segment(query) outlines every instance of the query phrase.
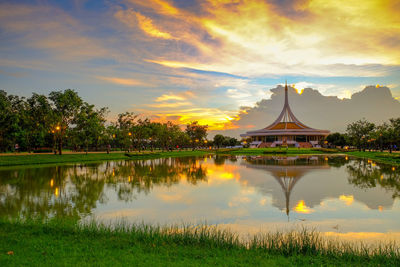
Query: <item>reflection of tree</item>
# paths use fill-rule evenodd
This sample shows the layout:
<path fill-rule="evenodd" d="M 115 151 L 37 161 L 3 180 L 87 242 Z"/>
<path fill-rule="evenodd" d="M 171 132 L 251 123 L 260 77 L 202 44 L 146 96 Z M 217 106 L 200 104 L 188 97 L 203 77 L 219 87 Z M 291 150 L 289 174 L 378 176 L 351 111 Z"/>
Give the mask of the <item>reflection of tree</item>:
<path fill-rule="evenodd" d="M 147 194 L 152 190 L 154 186 L 160 186 L 160 185 L 169 187 L 178 183 L 184 178 L 191 184 L 197 184 L 198 181 L 204 181 L 206 178 L 206 168 L 199 164 L 197 158 L 184 157 L 186 158 L 165 158 L 141 161 L 127 161 L 119 162 L 111 169 L 105 172 L 105 176 L 108 184 L 114 188 L 118 192 L 118 196 L 120 200 L 130 201 L 135 198 L 135 192 L 139 193 L 143 192 Z"/>
<path fill-rule="evenodd" d="M 106 162 L 99 164 L 48 167 L 36 168 L 24 168 L 13 170 L 0 170 L 0 217 L 7 217 L 12 218 L 21 217 L 25 218 L 34 217 L 46 218 L 53 217 L 72 217 L 78 219 L 83 216 L 90 214 L 98 202 L 103 203 L 107 201 L 104 191 L 105 186 L 115 191 L 120 200 L 130 201 L 135 199 L 137 193 L 148 193 L 156 186 L 171 186 L 185 180 L 191 184 L 195 184 L 206 179 L 207 170 L 199 162 L 197 158 L 176 158 L 172 159 L 165 158 L 151 160 Z"/>
<path fill-rule="evenodd" d="M 11 171 L 2 171 L 0 183 L 0 216 L 17 217 L 21 216 L 25 218 L 34 217 L 46 218 L 51 217 L 76 217 L 83 214 L 89 214 L 91 210 L 95 207 L 103 190 L 104 184 L 93 178 L 97 168 L 82 168 L 80 174 L 77 173 L 79 167 L 75 166 L 58 166 L 54 167 L 22 169 Z"/>
<path fill-rule="evenodd" d="M 389 191 L 393 192 L 392 198 L 400 197 L 400 175 L 399 171 L 395 171 L 391 165 L 373 163 L 370 161 L 358 159 L 353 161 L 353 164 L 347 165 L 347 170 L 349 174 L 349 182 L 361 188 L 374 188 L 379 186 Z"/>
<path fill-rule="evenodd" d="M 219 155 L 217 154 L 214 159 L 215 166 L 216 165 L 224 165 L 225 161 L 227 158 L 227 156 L 221 155 Z"/>
<path fill-rule="evenodd" d="M 18 217 L 18 215 L 25 217 L 37 216 L 44 217 L 49 213 L 53 214 L 57 213 L 65 208 L 54 200 L 54 192 L 59 193 L 59 189 L 65 185 L 66 168 L 62 167 L 55 167 L 53 168 L 42 168 L 20 169 L 9 171 L 1 171 L 0 188 L 0 216 Z"/>

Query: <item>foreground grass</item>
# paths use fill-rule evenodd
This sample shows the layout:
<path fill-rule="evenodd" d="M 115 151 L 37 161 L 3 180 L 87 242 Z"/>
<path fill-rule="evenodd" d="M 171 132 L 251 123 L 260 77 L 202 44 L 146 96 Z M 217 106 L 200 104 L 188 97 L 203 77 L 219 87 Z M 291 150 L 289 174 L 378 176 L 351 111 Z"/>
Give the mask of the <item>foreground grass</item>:
<path fill-rule="evenodd" d="M 400 166 L 400 154 L 398 153 L 377 152 L 370 152 L 355 151 L 351 152 L 346 152 L 346 154 L 357 157 L 361 158 L 365 158 L 377 161 L 377 162 L 386 163 L 393 165 L 395 165 Z"/>
<path fill-rule="evenodd" d="M 389 246 L 372 249 L 365 247 L 356 247 L 336 242 L 326 242 L 318 233 L 304 230 L 298 232 L 269 234 L 256 236 L 246 243 L 240 242 L 237 236 L 229 232 L 206 226 L 181 228 L 175 227 L 167 227 L 163 228 L 140 225 L 129 226 L 121 224 L 113 228 L 94 224 L 82 226 L 64 221 L 41 223 L 37 221 L 20 222 L 0 220 L 0 266 L 16 266 L 35 265 L 39 266 L 66 265 L 98 265 L 102 266 L 119 265 L 156 266 L 198 266 L 202 265 L 233 266 L 304 266 L 308 265 L 325 266 L 399 266 L 400 262 L 399 249 L 393 246 Z"/>
<path fill-rule="evenodd" d="M 205 151 L 173 151 L 171 152 L 153 152 L 131 153 L 109 153 L 111 154 L 103 153 L 75 154 L 51 155 L 47 154 L 17 155 L 6 155 L 0 156 L 0 166 L 34 165 L 41 164 L 50 164 L 59 163 L 57 164 L 80 162 L 92 162 L 108 160 L 142 159 L 169 157 L 199 156 L 205 155 L 208 153 Z"/>

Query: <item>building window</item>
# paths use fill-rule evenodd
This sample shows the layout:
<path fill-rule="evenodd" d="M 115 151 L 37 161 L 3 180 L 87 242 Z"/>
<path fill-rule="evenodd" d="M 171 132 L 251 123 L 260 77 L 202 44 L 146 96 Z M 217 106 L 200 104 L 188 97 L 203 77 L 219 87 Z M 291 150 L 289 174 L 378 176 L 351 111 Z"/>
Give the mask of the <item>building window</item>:
<path fill-rule="evenodd" d="M 300 136 L 296 136 L 296 141 L 299 142 L 307 142 L 307 137 L 304 135 L 298 135 Z"/>

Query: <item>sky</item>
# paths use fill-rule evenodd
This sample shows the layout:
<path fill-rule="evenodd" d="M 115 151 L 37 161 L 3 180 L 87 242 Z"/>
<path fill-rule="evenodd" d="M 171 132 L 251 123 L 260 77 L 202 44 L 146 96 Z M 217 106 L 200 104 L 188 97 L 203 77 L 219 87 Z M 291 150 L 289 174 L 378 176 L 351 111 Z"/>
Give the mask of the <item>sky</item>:
<path fill-rule="evenodd" d="M 208 124 L 211 131 L 235 135 L 269 125 L 282 108 L 281 86 L 287 80 L 293 90 L 292 103 L 302 115 L 298 117 L 316 128 L 320 126 L 335 131 L 343 131 L 347 122 L 340 111 L 345 107 L 347 114 L 359 114 L 378 123 L 399 114 L 400 84 L 400 1 L 372 0 L 292 0 L 249 1 L 205 0 L 35 0 L 2 0 L 0 4 L 0 88 L 8 93 L 29 97 L 34 92 L 46 94 L 54 90 L 74 89 L 88 102 L 100 107 L 106 106 L 110 108 L 109 121 L 115 120 L 117 113 L 131 111 L 157 121 L 173 121 L 182 125 L 197 120 L 202 124 Z M 382 103 L 363 113 L 358 109 L 370 106 L 370 102 Z M 323 104 L 330 102 L 329 115 Z M 260 113 L 260 103 L 266 107 Z M 312 106 L 309 112 L 303 109 Z"/>

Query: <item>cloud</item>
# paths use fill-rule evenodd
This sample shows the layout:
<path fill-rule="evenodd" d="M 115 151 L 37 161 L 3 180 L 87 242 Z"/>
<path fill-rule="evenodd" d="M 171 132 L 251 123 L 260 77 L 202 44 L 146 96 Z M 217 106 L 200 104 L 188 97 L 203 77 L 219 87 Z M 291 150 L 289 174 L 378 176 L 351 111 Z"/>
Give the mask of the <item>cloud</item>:
<path fill-rule="evenodd" d="M 177 101 L 185 100 L 189 98 L 193 98 L 195 96 L 193 92 L 189 91 L 187 91 L 182 93 L 176 94 L 172 93 L 166 94 L 164 94 L 160 96 L 155 99 L 156 102 L 160 102 L 174 100 L 179 100 Z"/>
<path fill-rule="evenodd" d="M 174 103 L 165 103 L 155 104 L 151 104 L 147 105 L 150 107 L 159 108 L 176 108 L 184 106 L 189 106 L 193 104 L 190 102 L 176 102 Z"/>
<path fill-rule="evenodd" d="M 77 20 L 62 10 L 53 6 L 41 5 L 36 6 L 32 5 L 14 4 L 9 4 L 5 3 L 0 5 L 0 27 L 4 32 L 14 37 L 10 40 L 15 40 L 15 36 L 19 36 L 18 45 L 29 49 L 37 49 L 47 53 L 51 52 L 53 57 L 66 61 L 81 61 L 81 60 L 100 56 L 106 54 L 107 50 L 95 38 L 88 36 L 89 28 L 82 24 Z M 48 58 L 47 54 L 44 59 Z"/>
<path fill-rule="evenodd" d="M 149 18 L 144 16 L 138 12 L 136 12 L 136 16 L 138 21 L 139 27 L 147 34 L 154 37 L 165 39 L 175 39 L 169 33 L 161 31 L 156 27 L 153 25 L 153 21 Z"/>
<path fill-rule="evenodd" d="M 147 84 L 141 81 L 133 79 L 125 78 L 113 77 L 109 77 L 97 76 L 98 79 L 103 80 L 107 82 L 119 85 L 126 86 L 149 86 L 149 84 Z"/>
<path fill-rule="evenodd" d="M 349 76 L 353 75 L 366 76 L 376 75 L 378 73 L 369 70 L 370 66 L 381 66 L 383 72 L 384 66 L 400 64 L 400 43 L 396 38 L 400 33 L 399 27 L 394 26 L 400 24 L 393 6 L 390 2 L 384 4 L 380 1 L 369 1 L 361 10 L 358 8 L 361 2 L 337 4 L 320 0 L 287 2 L 283 4 L 279 1 L 270 2 L 252 1 L 229 3 L 218 1 L 206 1 L 199 5 L 201 12 L 195 13 L 175 8 L 173 13 L 166 12 L 161 5 L 152 4 L 153 17 L 164 16 L 170 32 L 176 33 L 182 45 L 188 45 L 197 49 L 200 53 L 186 53 L 177 60 L 173 52 L 160 55 L 154 55 L 147 60 L 170 68 L 188 68 L 200 70 L 224 72 L 239 75 L 253 76 L 278 73 L 283 74 L 319 75 L 330 76 Z M 183 27 L 183 31 L 178 29 L 180 25 L 185 25 L 188 21 L 192 27 Z M 283 10 L 290 10 L 289 15 Z M 346 67 L 353 72 L 345 71 Z"/>
<path fill-rule="evenodd" d="M 289 102 L 293 112 L 300 121 L 313 128 L 344 132 L 348 124 L 364 117 L 368 120 L 377 124 L 381 124 L 391 118 L 398 117 L 400 113 L 400 102 L 393 97 L 389 88 L 384 86 L 366 86 L 362 91 L 353 93 L 349 99 L 340 99 L 335 96 L 325 96 L 315 89 L 309 88 L 304 88 L 303 94 L 298 94 L 295 88 L 289 86 Z M 226 131 L 225 133 L 237 136 L 242 133 L 244 133 L 250 128 L 254 130 L 263 128 L 267 126 L 275 120 L 282 108 L 284 95 L 284 87 L 279 85 L 275 88 L 271 89 L 272 94 L 270 99 L 264 99 L 256 103 L 255 107 L 243 108 L 231 123 L 238 128 L 234 130 Z"/>

